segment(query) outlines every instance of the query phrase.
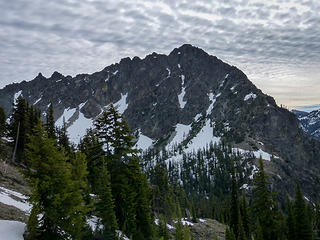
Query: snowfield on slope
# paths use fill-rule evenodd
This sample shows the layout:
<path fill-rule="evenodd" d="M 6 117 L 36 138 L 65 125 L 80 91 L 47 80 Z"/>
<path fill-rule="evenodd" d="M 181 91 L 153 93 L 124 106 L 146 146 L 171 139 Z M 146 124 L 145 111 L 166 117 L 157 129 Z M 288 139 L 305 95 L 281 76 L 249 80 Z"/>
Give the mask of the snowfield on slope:
<path fill-rule="evenodd" d="M 25 230 L 26 225 L 24 223 L 16 221 L 0 220 L 0 238 L 4 240 L 23 240 L 23 234 Z"/>

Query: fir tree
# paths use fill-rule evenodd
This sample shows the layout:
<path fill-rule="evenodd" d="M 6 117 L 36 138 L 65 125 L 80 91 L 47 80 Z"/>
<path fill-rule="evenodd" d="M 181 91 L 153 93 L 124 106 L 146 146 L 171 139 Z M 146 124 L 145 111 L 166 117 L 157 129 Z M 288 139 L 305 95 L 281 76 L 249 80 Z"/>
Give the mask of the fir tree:
<path fill-rule="evenodd" d="M 246 195 L 244 189 L 242 192 L 242 198 L 240 208 L 240 210 L 242 222 L 243 228 L 246 236 L 248 239 L 250 235 L 249 224 L 250 226 L 248 211 L 248 203 L 246 199 Z"/>
<path fill-rule="evenodd" d="M 231 229 L 227 227 L 226 230 L 225 237 L 226 235 L 226 240 L 236 240 L 236 238 L 232 230 L 229 230 Z"/>
<path fill-rule="evenodd" d="M 230 215 L 231 213 L 230 220 L 230 226 L 234 233 L 236 237 L 237 238 L 238 238 L 239 232 L 238 228 L 239 226 L 239 222 L 240 216 L 238 198 L 238 189 L 237 182 L 235 174 L 234 163 L 232 159 L 231 168 L 232 183 L 231 192 L 231 202 Z"/>
<path fill-rule="evenodd" d="M 139 159 L 137 156 L 138 151 L 133 148 L 133 137 L 130 133 L 130 130 L 127 123 L 111 104 L 110 106 L 95 123 L 96 131 L 103 148 L 111 178 L 111 184 L 112 192 L 115 202 L 115 209 L 116 215 L 120 229 L 128 236 L 132 236 L 133 239 L 152 239 L 151 211 L 149 199 L 149 187 L 145 176 L 141 171 L 139 164 Z"/>
<path fill-rule="evenodd" d="M 49 138 L 56 139 L 56 135 L 55 126 L 54 116 L 53 103 L 51 102 L 48 109 L 46 116 L 46 129 Z"/>
<path fill-rule="evenodd" d="M 20 96 L 19 96 L 14 106 L 12 115 L 11 115 L 9 127 L 9 135 L 14 141 L 14 158 L 13 160 L 19 163 L 24 163 L 25 161 L 25 149 L 27 141 L 27 136 L 31 131 L 29 121 L 28 109 L 28 105 L 26 101 Z"/>
<path fill-rule="evenodd" d="M 290 201 L 288 195 L 287 197 L 287 208 L 286 206 L 287 214 L 286 224 L 287 234 L 287 238 L 290 239 L 295 240 L 295 222 L 293 212 L 292 205 Z"/>
<path fill-rule="evenodd" d="M 314 226 L 315 232 L 315 236 L 319 238 L 320 240 L 320 203 L 317 203 L 315 209 L 315 228 Z"/>
<path fill-rule="evenodd" d="M 158 236 L 158 237 L 163 239 L 164 240 L 169 240 L 170 238 L 168 229 L 166 221 L 164 216 L 162 214 L 159 218 Z"/>
<path fill-rule="evenodd" d="M 299 186 L 297 186 L 295 198 L 294 207 L 295 228 L 295 239 L 298 240 L 302 239 L 307 240 L 311 240 L 312 238 L 312 231 L 311 224 L 308 218 L 305 201 L 303 198 L 303 196 Z"/>
<path fill-rule="evenodd" d="M 256 222 L 258 222 L 261 224 L 263 233 L 263 240 L 272 240 L 277 238 L 276 226 L 275 225 L 273 210 L 275 207 L 273 199 L 273 193 L 268 189 L 270 189 L 266 174 L 265 174 L 262 160 L 260 157 L 259 162 L 259 171 L 255 174 L 254 181 L 254 186 L 252 198 L 252 215 Z"/>
<path fill-rule="evenodd" d="M 98 201 L 96 204 L 96 210 L 101 220 L 101 224 L 103 225 L 102 233 L 101 233 L 103 238 L 113 240 L 111 239 L 116 239 L 116 236 L 117 222 L 114 210 L 114 201 L 112 196 L 110 182 L 106 164 L 103 164 L 102 167 L 101 171 L 99 172 L 99 176 L 100 182 L 98 187 Z M 102 155 L 102 162 L 104 162 L 104 158 Z"/>
<path fill-rule="evenodd" d="M 0 105 L 0 138 L 5 135 L 6 129 L 6 115 L 4 110 Z"/>
<path fill-rule="evenodd" d="M 60 148 L 64 148 L 68 154 L 71 154 L 72 152 L 72 148 L 71 148 L 69 139 L 67 131 L 67 127 L 64 117 L 63 119 L 63 124 L 61 128 L 57 128 L 56 131 L 57 132 L 58 144 Z"/>
<path fill-rule="evenodd" d="M 34 129 L 35 134 L 29 136 L 30 141 L 28 145 L 27 154 L 27 159 L 30 165 L 30 169 L 25 174 L 32 187 L 32 192 L 30 197 L 30 201 L 33 205 L 37 214 L 42 214 L 41 224 L 38 227 L 40 234 L 40 239 L 63 239 L 71 237 L 73 239 L 81 239 L 86 222 L 85 217 L 86 210 L 83 204 L 82 194 L 78 187 L 76 182 L 72 178 L 71 166 L 67 161 L 64 151 L 58 151 L 55 140 L 48 137 L 40 122 Z M 34 221 L 33 217 L 30 221 Z M 84 172 L 82 169 L 80 172 Z"/>

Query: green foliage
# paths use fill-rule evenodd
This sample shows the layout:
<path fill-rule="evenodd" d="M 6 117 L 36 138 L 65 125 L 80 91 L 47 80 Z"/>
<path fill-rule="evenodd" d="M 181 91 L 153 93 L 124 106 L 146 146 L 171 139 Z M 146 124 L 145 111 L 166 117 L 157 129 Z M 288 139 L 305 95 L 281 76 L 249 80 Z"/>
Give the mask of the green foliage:
<path fill-rule="evenodd" d="M 55 126 L 54 116 L 53 103 L 51 102 L 49 106 L 48 110 L 46 114 L 46 121 L 45 128 L 49 138 L 56 139 L 56 135 Z"/>
<path fill-rule="evenodd" d="M 98 137 L 98 142 L 101 144 L 110 174 L 112 194 L 115 205 L 115 212 L 119 228 L 128 236 L 130 236 L 134 239 L 151 239 L 153 235 L 151 220 L 151 211 L 149 197 L 149 188 L 147 180 L 145 176 L 141 171 L 139 164 L 139 159 L 137 155 L 138 151 L 133 148 L 133 138 L 127 123 L 111 104 L 107 111 L 104 111 L 102 115 L 95 123 L 96 133 Z"/>
<path fill-rule="evenodd" d="M 227 226 L 225 236 L 226 236 L 226 240 L 236 240 L 236 238 L 232 230 L 230 230 Z"/>
<path fill-rule="evenodd" d="M 102 167 L 101 171 L 99 173 L 100 184 L 98 186 L 98 201 L 96 204 L 96 210 L 101 220 L 103 227 L 101 235 L 106 239 L 116 239 L 116 236 L 115 231 L 117 228 L 117 222 L 114 210 L 114 201 L 112 196 L 110 183 L 109 176 L 107 170 L 106 164 L 103 164 Z M 104 157 L 102 157 L 102 162 L 104 161 Z"/>
<path fill-rule="evenodd" d="M 79 168 L 86 166 L 82 163 L 83 159 L 80 155 L 75 158 L 74 163 L 76 163 L 74 168 L 69 162 L 63 150 L 59 151 L 54 140 L 48 137 L 41 124 L 38 124 L 34 130 L 34 135 L 30 135 L 27 152 L 27 158 L 30 168 L 25 174 L 32 187 L 32 192 L 30 197 L 30 201 L 33 205 L 34 211 L 38 214 L 42 214 L 42 218 L 37 229 L 40 231 L 40 239 L 64 239 L 71 237 L 74 239 L 81 239 L 86 222 L 85 216 L 87 208 L 83 203 L 81 184 L 79 189 L 78 182 L 72 172 L 73 171 L 80 173 L 80 179 L 85 178 L 85 170 Z M 30 221 L 29 225 L 34 226 L 34 216 Z"/>
<path fill-rule="evenodd" d="M 4 110 L 0 105 L 0 137 L 4 136 L 5 135 L 7 126 L 6 125 L 6 115 Z"/>
<path fill-rule="evenodd" d="M 306 204 L 299 186 L 298 186 L 296 190 L 295 201 L 293 207 L 294 211 L 295 225 L 295 239 L 297 240 L 302 239 L 307 240 L 311 240 L 312 238 L 312 231 L 310 219 L 308 216 L 307 211 Z"/>
<path fill-rule="evenodd" d="M 234 233 L 236 237 L 236 239 L 239 235 L 239 228 L 238 230 L 240 223 L 239 224 L 240 214 L 238 198 L 238 187 L 236 178 L 235 174 L 234 163 L 232 160 L 231 167 L 232 184 L 231 191 L 231 199 L 230 218 L 230 226 Z"/>
<path fill-rule="evenodd" d="M 275 209 L 275 204 L 273 200 L 273 194 L 270 190 L 270 184 L 267 179 L 268 179 L 267 175 L 265 174 L 262 160 L 260 157 L 259 164 L 259 171 L 255 174 L 254 181 L 254 186 L 252 198 L 252 217 L 255 222 L 259 222 L 261 224 L 263 235 L 263 240 L 272 240 L 277 238 L 276 226 L 275 223 L 274 214 L 273 210 Z M 255 229 L 258 229 L 257 225 Z"/>
<path fill-rule="evenodd" d="M 158 236 L 158 237 L 163 239 L 164 240 L 169 240 L 170 238 L 168 229 L 167 224 L 167 223 L 164 216 L 162 214 L 159 218 Z"/>
<path fill-rule="evenodd" d="M 189 228 L 186 224 L 185 227 L 182 223 L 180 219 L 179 219 L 176 224 L 175 227 L 176 228 L 174 232 L 174 240 L 191 240 L 191 233 Z"/>
<path fill-rule="evenodd" d="M 249 238 L 250 234 L 250 224 L 248 210 L 248 203 L 246 199 L 246 196 L 245 191 L 242 191 L 242 197 L 240 206 L 240 210 L 242 223 L 243 229 L 247 238 Z"/>

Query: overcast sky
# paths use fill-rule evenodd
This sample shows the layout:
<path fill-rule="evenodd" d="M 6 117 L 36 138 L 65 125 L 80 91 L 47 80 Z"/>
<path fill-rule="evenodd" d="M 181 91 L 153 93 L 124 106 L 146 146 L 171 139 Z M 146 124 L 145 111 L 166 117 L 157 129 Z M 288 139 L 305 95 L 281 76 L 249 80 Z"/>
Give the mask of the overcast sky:
<path fill-rule="evenodd" d="M 109 64 L 117 62 L 123 57 L 144 56 L 153 52 L 163 53 L 167 54 L 184 43 L 189 43 L 202 48 L 209 53 L 243 70 L 254 83 L 266 93 L 275 97 L 276 101 L 289 107 L 320 105 L 320 0 L 314 0 L 192 0 L 70 0 L 1 0 L 0 8 L 0 88 L 10 83 L 33 79 L 39 72 L 48 77 L 56 70 L 65 75 L 74 75 L 80 73 L 91 73 L 102 69 Z"/>

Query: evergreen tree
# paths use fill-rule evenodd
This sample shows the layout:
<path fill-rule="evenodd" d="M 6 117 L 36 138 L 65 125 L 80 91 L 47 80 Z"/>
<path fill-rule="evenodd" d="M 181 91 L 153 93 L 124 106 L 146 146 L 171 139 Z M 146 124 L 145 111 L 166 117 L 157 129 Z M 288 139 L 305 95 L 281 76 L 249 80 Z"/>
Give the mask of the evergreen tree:
<path fill-rule="evenodd" d="M 149 187 L 145 176 L 141 171 L 139 164 L 139 159 L 137 155 L 138 151 L 133 148 L 133 137 L 130 133 L 130 130 L 127 123 L 111 104 L 108 109 L 102 113 L 102 115 L 95 123 L 96 130 L 99 140 L 103 148 L 111 178 L 112 195 L 115 201 L 115 211 L 120 229 L 128 236 L 132 236 L 133 239 L 152 239 L 151 211 L 149 199 Z"/>
<path fill-rule="evenodd" d="M 53 103 L 51 102 L 48 109 L 46 116 L 46 129 L 49 138 L 56 139 L 55 123 L 54 118 L 54 114 Z"/>
<path fill-rule="evenodd" d="M 244 231 L 247 238 L 249 238 L 250 234 L 249 225 L 250 225 L 248 213 L 248 203 L 246 199 L 245 191 L 243 189 L 242 194 L 242 198 L 240 208 L 241 218 Z"/>
<path fill-rule="evenodd" d="M 24 173 L 32 187 L 32 192 L 30 196 L 30 201 L 33 205 L 34 211 L 42 216 L 41 222 L 38 227 L 40 234 L 40 239 L 64 239 L 68 238 L 77 239 L 81 239 L 86 222 L 85 217 L 86 210 L 83 201 L 81 191 L 76 182 L 72 177 L 72 167 L 68 162 L 64 151 L 58 151 L 55 140 L 48 137 L 40 122 L 34 129 L 34 135 L 29 136 L 30 141 L 28 145 L 27 154 L 27 159 L 30 165 L 30 169 Z M 86 171 L 78 169 L 82 174 Z M 28 221 L 33 221 L 36 219 L 32 218 Z M 28 224 L 35 225 L 30 223 Z"/>
<path fill-rule="evenodd" d="M 80 147 L 80 151 L 86 155 L 88 172 L 88 182 L 92 193 L 97 194 L 99 190 L 98 187 L 100 184 L 100 180 L 99 178 L 101 169 L 103 169 L 103 165 L 107 163 L 105 163 L 105 158 L 101 157 L 105 155 L 102 148 L 102 144 L 100 143 L 95 131 L 91 129 L 89 129 L 84 137 L 81 141 L 79 147 Z"/>
<path fill-rule="evenodd" d="M 27 135 L 31 132 L 29 120 L 28 109 L 28 105 L 26 101 L 20 96 L 19 96 L 14 106 L 12 116 L 11 114 L 9 129 L 9 137 L 11 137 L 14 141 L 14 155 L 15 155 L 13 160 L 19 163 L 24 163 L 25 161 L 25 149 L 27 141 Z"/>
<path fill-rule="evenodd" d="M 101 171 L 99 173 L 99 177 L 100 181 L 98 187 L 98 201 L 96 204 L 96 210 L 101 220 L 101 224 L 103 225 L 102 233 L 101 233 L 103 238 L 113 240 L 111 239 L 116 239 L 116 236 L 117 222 L 114 210 L 114 201 L 112 196 L 110 182 L 106 164 L 103 164 L 102 167 Z M 104 162 L 104 158 L 102 155 L 102 162 Z"/>
<path fill-rule="evenodd" d="M 175 226 L 175 228 L 176 228 L 174 232 L 174 240 L 191 240 L 191 234 L 190 230 L 188 226 L 184 226 L 179 218 Z"/>
<path fill-rule="evenodd" d="M 232 230 L 231 231 L 229 227 L 227 227 L 226 230 L 225 237 L 226 235 L 226 240 L 236 240 L 236 238 Z"/>
<path fill-rule="evenodd" d="M 232 159 L 231 168 L 232 183 L 231 192 L 231 197 L 230 220 L 230 226 L 234 233 L 236 237 L 237 238 L 238 238 L 239 232 L 238 228 L 239 226 L 240 213 L 239 209 L 238 196 L 238 189 L 236 177 L 235 173 L 234 164 L 233 160 Z"/>
<path fill-rule="evenodd" d="M 258 222 L 256 227 L 255 236 L 255 240 L 264 240 L 263 231 L 263 230 L 259 221 Z"/>
<path fill-rule="evenodd" d="M 259 222 L 262 226 L 263 238 L 265 240 L 270 240 L 277 239 L 277 235 L 275 223 L 273 209 L 274 211 L 275 205 L 273 199 L 273 193 L 268 189 L 270 189 L 266 174 L 265 174 L 262 160 L 260 157 L 259 164 L 259 171 L 255 174 L 254 179 L 254 186 L 252 198 L 252 215 L 255 222 Z"/>
<path fill-rule="evenodd" d="M 4 110 L 0 105 L 0 138 L 5 135 L 6 129 L 6 115 Z"/>
<path fill-rule="evenodd" d="M 60 148 L 64 148 L 68 154 L 71 154 L 72 152 L 72 148 L 71 148 L 69 139 L 67 131 L 67 127 L 64 117 L 63 119 L 63 124 L 61 128 L 57 128 L 56 131 L 57 132 L 58 144 Z"/>
<path fill-rule="evenodd" d="M 287 214 L 286 224 L 287 234 L 287 238 L 290 239 L 295 240 L 295 222 L 293 212 L 292 205 L 287 195 L 287 208 L 286 206 Z"/>
<path fill-rule="evenodd" d="M 168 229 L 166 221 L 164 216 L 162 214 L 159 218 L 158 236 L 158 237 L 163 239 L 164 240 L 169 240 L 170 238 Z"/>
<path fill-rule="evenodd" d="M 320 203 L 317 203 L 315 209 L 315 222 L 314 226 L 315 225 L 314 227 L 315 231 L 315 236 L 320 239 Z"/>
<path fill-rule="evenodd" d="M 305 201 L 299 186 L 297 186 L 295 198 L 294 207 L 295 228 L 295 239 L 298 240 L 302 239 L 307 240 L 312 240 L 312 229 L 311 224 L 308 218 Z"/>

